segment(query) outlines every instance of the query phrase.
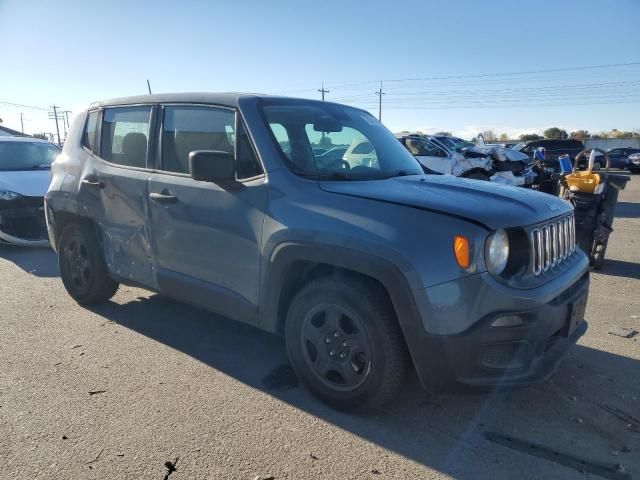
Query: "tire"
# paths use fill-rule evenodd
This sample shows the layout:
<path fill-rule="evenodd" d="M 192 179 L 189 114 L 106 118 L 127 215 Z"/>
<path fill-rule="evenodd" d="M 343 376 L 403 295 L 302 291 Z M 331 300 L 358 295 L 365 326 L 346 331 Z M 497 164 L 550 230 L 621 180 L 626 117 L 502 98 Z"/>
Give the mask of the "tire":
<path fill-rule="evenodd" d="M 490 181 L 490 177 L 485 173 L 478 171 L 473 171 L 475 172 L 471 172 L 468 174 L 463 175 L 463 178 L 465 178 L 484 181 Z"/>
<path fill-rule="evenodd" d="M 69 295 L 82 305 L 90 305 L 104 302 L 111 298 L 117 291 L 119 284 L 109 277 L 98 239 L 92 226 L 87 224 L 73 223 L 64 227 L 58 243 L 58 260 L 62 281 Z"/>
<path fill-rule="evenodd" d="M 349 410 L 362 407 L 379 407 L 394 397 L 402 386 L 409 368 L 409 359 L 405 343 L 392 307 L 381 287 L 371 282 L 345 277 L 322 277 L 311 282 L 300 290 L 291 303 L 286 319 L 285 336 L 288 355 L 293 369 L 305 387 L 322 401 L 339 410 Z"/>

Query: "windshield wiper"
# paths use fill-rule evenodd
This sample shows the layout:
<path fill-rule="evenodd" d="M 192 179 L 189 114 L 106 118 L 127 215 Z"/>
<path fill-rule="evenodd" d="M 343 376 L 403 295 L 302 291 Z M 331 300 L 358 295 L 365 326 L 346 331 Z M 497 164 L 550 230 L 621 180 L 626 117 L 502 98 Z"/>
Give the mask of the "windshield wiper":
<path fill-rule="evenodd" d="M 40 165 L 35 165 L 29 168 L 32 170 L 51 169 L 51 165 L 49 164 L 38 164 Z"/>
<path fill-rule="evenodd" d="M 382 179 L 386 179 L 398 177 L 410 176 L 414 175 L 418 175 L 421 173 L 414 173 L 408 172 L 404 170 L 398 170 L 400 171 L 393 172 L 387 175 L 380 177 Z"/>
<path fill-rule="evenodd" d="M 306 178 L 313 179 L 336 180 L 358 180 L 355 177 L 349 176 L 344 173 L 336 171 L 334 172 L 313 172 L 301 170 L 294 170 L 295 173 Z"/>

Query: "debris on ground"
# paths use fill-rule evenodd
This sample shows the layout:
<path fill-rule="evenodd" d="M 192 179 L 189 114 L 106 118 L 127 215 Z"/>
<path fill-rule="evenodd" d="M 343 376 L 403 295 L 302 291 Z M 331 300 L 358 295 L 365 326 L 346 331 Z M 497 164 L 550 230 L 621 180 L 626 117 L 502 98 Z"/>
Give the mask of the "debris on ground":
<path fill-rule="evenodd" d="M 562 452 L 540 444 L 495 432 L 485 432 L 484 435 L 487 440 L 505 447 L 575 469 L 581 472 L 591 473 L 612 480 L 631 480 L 623 465 L 617 463 L 614 464 L 596 461 L 576 456 L 566 452 Z"/>
<path fill-rule="evenodd" d="M 275 477 L 271 475 L 264 476 L 260 475 L 256 475 L 253 480 L 275 480 Z"/>
<path fill-rule="evenodd" d="M 93 390 L 95 391 L 90 391 L 88 392 L 90 396 L 96 395 L 99 394 L 106 393 L 106 390 Z"/>
<path fill-rule="evenodd" d="M 179 457 L 176 457 L 174 461 L 173 462 L 169 461 L 165 462 L 164 466 L 167 470 L 167 472 L 164 478 L 164 480 L 168 480 L 169 476 L 178 469 L 176 467 Z"/>
<path fill-rule="evenodd" d="M 636 418 L 629 414 L 615 407 L 605 404 L 599 404 L 599 407 L 617 418 L 623 421 L 629 429 L 637 433 L 640 433 L 640 419 Z"/>
<path fill-rule="evenodd" d="M 311 459 L 316 460 L 318 460 L 318 457 L 313 453 L 311 453 L 309 454 Z"/>
<path fill-rule="evenodd" d="M 377 469 L 375 468 L 371 470 L 371 473 L 375 475 L 379 475 L 381 472 Z"/>
<path fill-rule="evenodd" d="M 74 349 L 84 346 L 81 344 L 76 344 L 72 346 L 71 345 L 70 349 Z"/>
<path fill-rule="evenodd" d="M 625 338 L 631 338 L 635 336 L 638 332 L 637 330 L 630 328 L 622 327 L 618 327 L 609 331 L 609 335 L 610 334 Z"/>
<path fill-rule="evenodd" d="M 105 449 L 101 449 L 98 453 L 94 458 L 94 459 L 87 462 L 86 463 L 86 464 L 90 464 L 96 462 L 100 457 L 104 450 Z"/>
<path fill-rule="evenodd" d="M 69 438 L 65 435 L 63 435 L 61 436 L 62 440 L 66 440 Z"/>

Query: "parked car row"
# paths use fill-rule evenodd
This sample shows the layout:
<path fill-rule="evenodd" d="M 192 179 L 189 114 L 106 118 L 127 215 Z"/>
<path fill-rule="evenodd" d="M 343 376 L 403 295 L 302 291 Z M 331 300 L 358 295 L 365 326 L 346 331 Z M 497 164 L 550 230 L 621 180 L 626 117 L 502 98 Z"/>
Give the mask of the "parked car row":
<path fill-rule="evenodd" d="M 367 111 L 328 102 L 243 94 L 164 94 L 124 98 L 92 104 L 74 119 L 62 153 L 53 164 L 51 184 L 44 200 L 49 240 L 58 254 L 61 278 L 69 294 L 83 306 L 111 299 L 120 284 L 137 285 L 284 336 L 291 365 L 304 385 L 326 403 L 342 409 L 381 404 L 395 397 L 411 367 L 426 388 L 443 391 L 526 384 L 547 379 L 564 353 L 587 331 L 583 320 L 589 285 L 588 259 L 576 246 L 573 211 L 568 202 L 535 191 L 444 175 L 425 175 L 423 166 L 452 171 L 465 162 L 485 173 L 503 162 L 511 174 L 521 162 L 492 147 L 455 146 L 456 139 L 406 137 L 404 146 Z M 416 139 L 419 157 L 428 157 L 422 165 L 409 152 Z"/>

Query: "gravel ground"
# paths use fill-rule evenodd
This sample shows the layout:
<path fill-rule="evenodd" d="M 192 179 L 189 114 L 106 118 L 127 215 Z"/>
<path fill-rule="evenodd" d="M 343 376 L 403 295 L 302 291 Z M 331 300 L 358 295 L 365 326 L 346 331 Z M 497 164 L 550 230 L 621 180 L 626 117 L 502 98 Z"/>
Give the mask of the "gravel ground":
<path fill-rule="evenodd" d="M 622 195 L 604 270 L 593 274 L 587 314 L 590 329 L 547 383 L 514 391 L 473 396 L 445 396 L 426 393 L 413 377 L 397 402 L 385 410 L 352 415 L 335 412 L 316 401 L 298 384 L 288 368 L 282 339 L 134 287 L 123 287 L 108 304 L 88 310 L 76 305 L 64 291 L 52 251 L 0 247 L 0 479 L 181 479 L 422 478 L 527 479 L 550 478 L 599 478 L 587 466 L 578 468 L 561 465 L 565 455 L 552 455 L 551 461 L 488 441 L 485 432 L 498 432 L 588 460 L 613 465 L 606 478 L 640 478 L 640 435 L 599 405 L 604 403 L 640 418 L 640 335 L 628 340 L 608 333 L 613 327 L 640 327 L 640 178 L 637 174 Z"/>

